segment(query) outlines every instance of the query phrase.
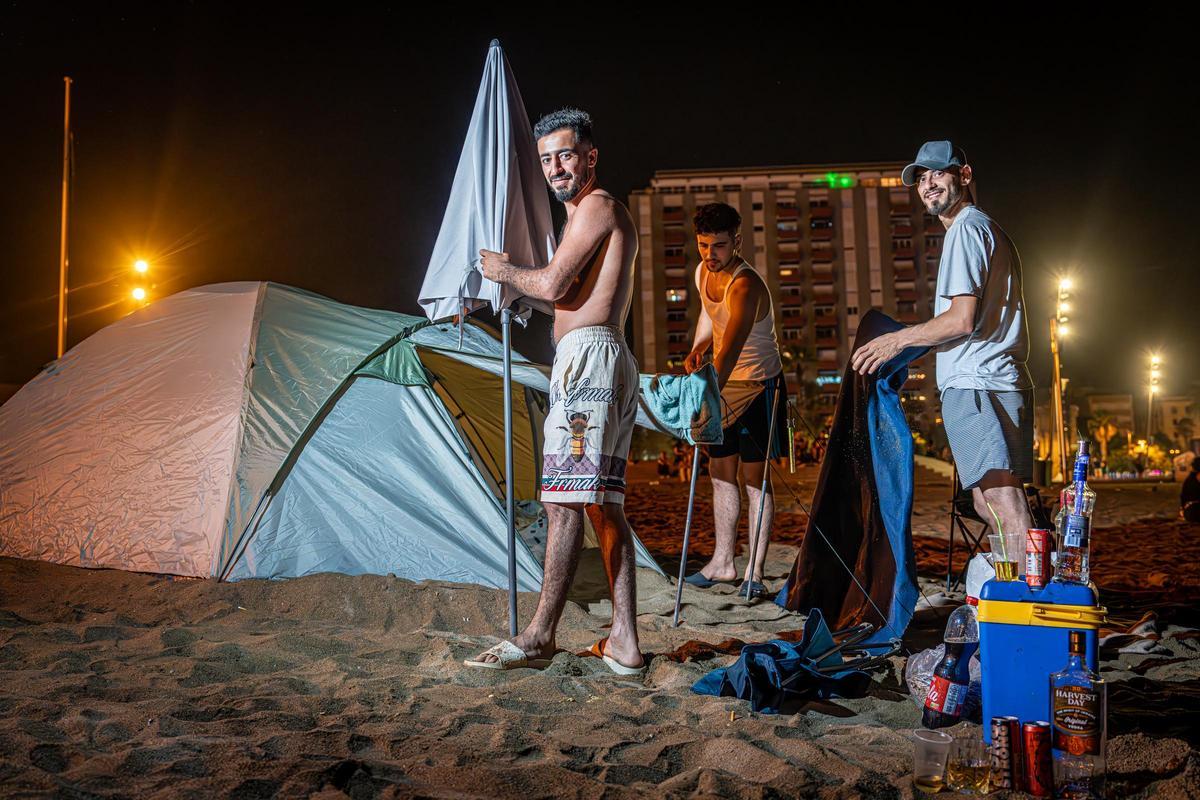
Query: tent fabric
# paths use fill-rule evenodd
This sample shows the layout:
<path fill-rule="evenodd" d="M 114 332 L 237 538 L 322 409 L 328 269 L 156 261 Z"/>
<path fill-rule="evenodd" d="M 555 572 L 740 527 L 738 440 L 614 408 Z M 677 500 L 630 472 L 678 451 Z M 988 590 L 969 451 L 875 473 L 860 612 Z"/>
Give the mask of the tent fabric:
<path fill-rule="evenodd" d="M 883 365 L 874 376 L 860 376 L 847 364 L 843 376 L 828 446 L 818 478 L 807 529 L 796 561 L 775 602 L 788 610 L 806 612 L 818 608 L 837 630 L 866 621 L 878 626 L 868 644 L 901 637 L 913 615 L 918 594 L 911 530 L 913 491 L 913 446 L 911 433 L 898 396 L 908 374 L 907 365 L 926 352 L 926 348 L 908 348 Z M 900 329 L 903 325 L 873 309 L 861 318 L 853 351 L 880 335 Z M 854 582 L 854 577 L 869 593 L 869 600 Z M 888 616 L 883 620 L 875 607 Z"/>
<path fill-rule="evenodd" d="M 170 296 L 132 314 L 84 340 L 18 391 L 0 411 L 0 555 L 47 560 L 87 567 L 108 566 L 131 570 L 207 576 L 220 541 L 237 457 L 255 317 L 263 284 L 242 283 L 205 287 Z"/>
<path fill-rule="evenodd" d="M 227 563 L 235 543 L 248 524 L 258 502 L 278 472 L 278 468 L 332 393 L 367 356 L 400 332 L 425 322 L 419 317 L 337 304 L 319 295 L 275 284 L 266 284 L 252 344 L 252 366 L 249 377 L 249 392 L 244 413 L 242 439 L 236 460 L 235 476 L 217 564 Z"/>
<path fill-rule="evenodd" d="M 400 388 L 379 380 L 357 379 L 330 413 L 305 448 L 228 577 L 233 580 L 250 577 L 281 577 L 326 572 L 394 574 L 404 577 L 471 582 L 506 583 L 507 558 L 504 537 L 495 534 L 506 527 L 502 506 L 483 498 L 494 497 L 457 434 L 446 409 L 429 387 Z M 541 567 L 526 548 L 517 547 L 518 586 L 526 592 L 540 587 Z"/>
<path fill-rule="evenodd" d="M 480 454 L 502 450 L 500 343 L 476 325 L 434 325 L 419 317 L 347 306 L 291 287 L 264 283 L 235 283 L 192 289 L 161 300 L 91 336 L 23 388 L 0 411 L 0 554 L 77 565 L 196 576 L 289 577 L 320 571 L 391 573 L 410 578 L 507 584 L 502 476 Z M 514 353 L 515 430 L 520 461 L 515 487 L 535 487 L 542 414 L 538 402 L 548 386 L 543 369 Z M 530 591 L 540 586 L 541 567 L 522 541 L 517 561 L 520 587 Z M 639 564 L 658 569 L 638 542 Z"/>
<path fill-rule="evenodd" d="M 524 297 L 510 287 L 486 279 L 476 269 L 480 249 L 507 252 L 514 263 L 537 268 L 548 264 L 555 246 L 549 201 L 532 131 L 514 76 L 498 42 L 491 42 L 475 104 L 441 226 L 418 299 L 428 318 L 436 320 L 460 314 L 460 296 L 468 312 L 490 305 L 495 312 L 520 300 L 521 305 L 551 314 L 550 304 Z"/>

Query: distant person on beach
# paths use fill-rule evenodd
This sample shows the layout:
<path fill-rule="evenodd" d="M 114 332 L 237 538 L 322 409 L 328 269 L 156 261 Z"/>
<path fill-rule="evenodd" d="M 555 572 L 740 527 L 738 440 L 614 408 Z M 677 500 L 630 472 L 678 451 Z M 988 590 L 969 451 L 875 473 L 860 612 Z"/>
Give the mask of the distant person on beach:
<path fill-rule="evenodd" d="M 673 472 L 679 479 L 682 482 L 687 479 L 685 477 L 688 461 L 688 456 L 687 449 L 682 440 L 676 439 L 673 445 Z"/>
<path fill-rule="evenodd" d="M 1181 516 L 1186 520 L 1193 523 L 1200 523 L 1200 455 L 1193 460 L 1190 473 L 1182 484 L 1180 499 L 1181 509 Z"/>
<path fill-rule="evenodd" d="M 737 579 L 734 555 L 742 499 L 737 477 L 741 472 L 750 509 L 750 530 L 755 531 L 755 519 L 762 508 L 757 551 L 748 558 L 741 592 L 749 586 L 751 597 L 766 594 L 762 573 L 774 515 L 773 489 L 768 476 L 764 500 L 763 481 L 768 469 L 768 437 L 775 457 L 786 452 L 786 391 L 770 295 L 764 280 L 741 255 L 740 214 L 725 203 L 710 203 L 697 208 L 693 220 L 701 262 L 696 268 L 695 281 L 701 304 L 693 346 L 684 363 L 688 373 L 697 371 L 707 362 L 710 349 L 724 405 L 739 402 L 730 399 L 735 381 L 742 399 L 740 413 L 724 428 L 722 445 L 708 445 L 715 525 L 715 548 L 711 560 L 685 581 L 702 588 Z M 768 436 L 772 416 L 770 402 L 775 405 L 775 434 Z"/>
<path fill-rule="evenodd" d="M 919 197 L 929 213 L 938 216 L 946 230 L 938 270 L 933 319 L 874 339 L 852 354 L 853 369 L 869 375 L 906 348 L 925 346 L 935 349 L 937 381 L 941 396 L 943 421 L 962 487 L 971 490 L 976 512 L 995 530 L 998 522 L 1005 532 L 1023 532 L 1033 525 L 1023 484 L 1032 481 L 1033 407 L 1032 383 L 1026 364 L 1029 349 L 1023 297 L 1021 267 L 1017 250 L 1005 232 L 973 203 L 973 172 L 962 150 L 948 141 L 929 141 L 921 147 L 914 162 L 903 169 L 902 180 L 906 186 L 916 185 Z"/>
<path fill-rule="evenodd" d="M 656 463 L 657 471 L 657 475 L 661 478 L 669 478 L 672 471 L 672 465 L 665 451 L 660 451 L 658 459 Z"/>
<path fill-rule="evenodd" d="M 644 668 L 636 626 L 636 593 L 633 536 L 624 514 L 625 474 L 637 407 L 638 368 L 622 333 L 633 293 L 633 268 L 638 250 L 638 233 L 626 207 L 596 184 L 597 152 L 589 114 L 569 107 L 543 117 L 534 128 L 542 168 L 554 196 L 566 206 L 567 219 L 558 248 L 548 266 L 536 269 L 511 263 L 507 254 L 481 250 L 483 275 L 513 287 L 526 296 L 555 302 L 555 353 L 552 369 L 543 458 L 542 499 L 549 521 L 542 587 L 535 615 L 522 633 L 465 662 L 469 666 L 496 669 L 545 666 L 556 652 L 556 632 L 583 543 L 585 512 L 597 534 L 614 605 L 610 635 L 594 644 L 592 651 L 618 674 L 636 674 Z"/>

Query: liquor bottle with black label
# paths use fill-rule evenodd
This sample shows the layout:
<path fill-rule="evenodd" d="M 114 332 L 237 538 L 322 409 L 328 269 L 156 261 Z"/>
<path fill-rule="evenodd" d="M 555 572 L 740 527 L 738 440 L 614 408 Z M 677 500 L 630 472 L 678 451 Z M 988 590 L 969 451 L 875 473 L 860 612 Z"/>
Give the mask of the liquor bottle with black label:
<path fill-rule="evenodd" d="M 1069 631 L 1069 657 L 1065 669 L 1050 676 L 1052 739 L 1054 766 L 1055 798 L 1066 800 L 1094 800 L 1104 797 L 1106 765 L 1106 683 L 1086 663 L 1086 639 L 1083 631 Z"/>
<path fill-rule="evenodd" d="M 1096 494 L 1086 483 L 1090 460 L 1088 440 L 1080 440 L 1073 473 L 1073 482 L 1065 488 L 1062 505 L 1064 513 L 1060 513 L 1061 521 L 1058 526 L 1058 548 L 1054 581 L 1088 584 L 1089 576 L 1090 533 Z"/>

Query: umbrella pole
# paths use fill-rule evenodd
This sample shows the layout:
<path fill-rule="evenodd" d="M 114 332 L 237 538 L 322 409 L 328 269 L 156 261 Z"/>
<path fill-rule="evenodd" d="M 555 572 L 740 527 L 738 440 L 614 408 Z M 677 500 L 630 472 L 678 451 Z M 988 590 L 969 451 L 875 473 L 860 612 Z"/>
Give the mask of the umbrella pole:
<path fill-rule="evenodd" d="M 757 555 L 757 547 L 763 513 L 765 509 L 765 495 L 770 472 L 770 461 L 776 415 L 778 405 L 777 388 L 768 386 L 766 390 L 771 408 L 768 436 L 765 454 L 764 471 L 760 494 L 760 503 L 752 537 L 749 558 L 749 578 L 745 581 L 746 590 L 745 597 L 748 602 L 752 595 L 754 567 Z"/>
<path fill-rule="evenodd" d="M 693 445 L 694 453 L 685 526 L 679 570 L 673 618 L 673 627 L 679 627 L 682 589 L 685 576 L 687 557 L 694 506 L 694 497 L 697 479 L 700 450 L 698 445 Z"/>
<path fill-rule="evenodd" d="M 505 429 L 505 491 L 507 530 L 509 599 L 509 624 L 510 636 L 515 637 L 518 632 L 517 601 L 515 507 L 513 473 L 512 384 L 511 310 L 507 307 L 501 310 L 501 323 L 504 353 L 503 358 L 504 425 Z"/>

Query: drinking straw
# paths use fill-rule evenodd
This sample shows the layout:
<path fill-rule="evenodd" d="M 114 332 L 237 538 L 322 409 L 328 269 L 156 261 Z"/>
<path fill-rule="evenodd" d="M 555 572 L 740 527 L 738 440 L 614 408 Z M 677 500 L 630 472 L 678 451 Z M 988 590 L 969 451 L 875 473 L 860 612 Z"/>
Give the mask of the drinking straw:
<path fill-rule="evenodd" d="M 1002 525 L 998 516 L 990 504 L 985 499 L 985 504 L 992 515 L 996 523 L 996 528 L 999 538 L 1001 549 L 1001 559 L 1006 562 L 1010 560 L 1007 555 L 1006 538 L 1002 529 Z"/>

